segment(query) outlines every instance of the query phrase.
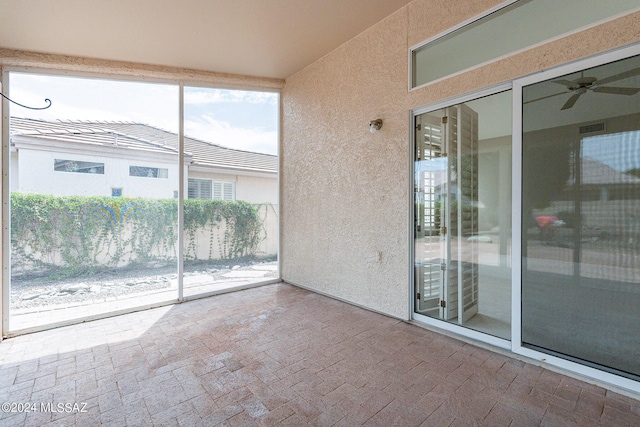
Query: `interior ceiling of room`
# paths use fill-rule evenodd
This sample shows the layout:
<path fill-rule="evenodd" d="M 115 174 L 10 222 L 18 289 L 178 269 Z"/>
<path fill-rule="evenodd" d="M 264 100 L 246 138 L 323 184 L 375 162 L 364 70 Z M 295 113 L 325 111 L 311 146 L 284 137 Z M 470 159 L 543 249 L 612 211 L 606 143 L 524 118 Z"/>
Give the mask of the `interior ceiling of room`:
<path fill-rule="evenodd" d="M 410 0 L 129 0 L 57 0 L 53 1 L 31 0 L 0 0 L 0 48 L 160 65 L 253 76 L 284 79 L 294 74 L 407 4 Z"/>

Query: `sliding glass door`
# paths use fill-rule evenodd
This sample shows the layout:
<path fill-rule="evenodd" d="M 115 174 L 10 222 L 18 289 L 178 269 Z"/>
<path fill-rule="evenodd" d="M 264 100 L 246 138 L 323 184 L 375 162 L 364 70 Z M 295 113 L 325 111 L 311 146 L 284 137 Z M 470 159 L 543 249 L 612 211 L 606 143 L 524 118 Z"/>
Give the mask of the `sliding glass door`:
<path fill-rule="evenodd" d="M 415 117 L 414 192 L 414 270 L 415 310 L 418 314 L 451 322 L 505 339 L 510 339 L 510 271 L 509 256 L 510 244 L 511 92 L 507 91 L 480 99 L 421 114 Z"/>
<path fill-rule="evenodd" d="M 636 391 L 640 380 L 640 310 L 640 88 L 640 51 L 637 45 L 513 81 L 513 90 L 431 110 L 424 109 L 414 116 L 413 190 L 414 194 L 413 285 L 413 319 L 511 350 L 516 353 Z M 517 137 L 512 145 L 511 114 Z M 513 248 L 511 229 L 512 221 L 515 229 Z"/>
<path fill-rule="evenodd" d="M 640 324 L 640 187 L 640 55 L 630 58 L 560 76 L 523 87 L 522 152 L 522 346 L 639 380 L 640 376 L 640 347 L 638 337 Z"/>

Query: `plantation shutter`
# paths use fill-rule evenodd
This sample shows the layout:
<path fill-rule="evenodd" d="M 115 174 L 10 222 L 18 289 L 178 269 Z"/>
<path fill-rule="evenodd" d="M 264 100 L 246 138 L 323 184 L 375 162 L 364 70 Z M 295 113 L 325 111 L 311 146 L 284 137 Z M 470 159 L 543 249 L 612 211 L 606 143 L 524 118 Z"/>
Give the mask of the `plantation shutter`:
<path fill-rule="evenodd" d="M 188 197 L 189 199 L 193 199 L 197 198 L 197 194 L 198 190 L 197 182 L 193 179 L 188 179 Z"/>
<path fill-rule="evenodd" d="M 188 178 L 188 198 L 193 199 L 212 199 L 212 182 L 209 180 L 204 180 Z"/>
<path fill-rule="evenodd" d="M 198 179 L 188 178 L 188 198 L 211 199 L 224 200 L 228 200 L 232 201 L 235 200 L 235 182 L 227 182 Z"/>
<path fill-rule="evenodd" d="M 211 199 L 212 197 L 211 190 L 211 186 L 212 182 L 209 180 L 199 180 L 200 186 L 200 191 L 199 198 L 202 199 Z"/>
<path fill-rule="evenodd" d="M 222 199 L 222 183 L 220 182 L 214 182 L 213 187 L 213 199 Z"/>
<path fill-rule="evenodd" d="M 224 183 L 224 187 L 223 188 L 224 192 L 223 196 L 224 200 L 234 200 L 234 183 L 230 182 L 226 182 L 228 183 Z"/>

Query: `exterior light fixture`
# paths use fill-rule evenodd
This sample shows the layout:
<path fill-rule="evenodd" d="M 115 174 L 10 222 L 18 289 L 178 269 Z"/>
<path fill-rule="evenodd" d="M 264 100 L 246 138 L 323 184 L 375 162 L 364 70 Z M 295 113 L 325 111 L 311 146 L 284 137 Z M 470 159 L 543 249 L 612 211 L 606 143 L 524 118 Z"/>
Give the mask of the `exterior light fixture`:
<path fill-rule="evenodd" d="M 369 123 L 369 129 L 371 133 L 375 133 L 377 131 L 381 129 L 383 122 L 381 119 L 374 119 L 376 120 L 371 120 Z"/>

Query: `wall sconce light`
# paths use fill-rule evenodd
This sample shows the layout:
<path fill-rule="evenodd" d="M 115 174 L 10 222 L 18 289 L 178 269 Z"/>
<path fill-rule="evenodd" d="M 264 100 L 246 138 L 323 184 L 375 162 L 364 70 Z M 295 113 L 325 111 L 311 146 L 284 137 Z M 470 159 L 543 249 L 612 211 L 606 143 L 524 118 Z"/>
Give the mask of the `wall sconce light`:
<path fill-rule="evenodd" d="M 371 133 L 375 133 L 377 131 L 381 129 L 383 122 L 381 119 L 374 119 L 376 120 L 371 120 L 369 123 L 369 129 Z"/>

